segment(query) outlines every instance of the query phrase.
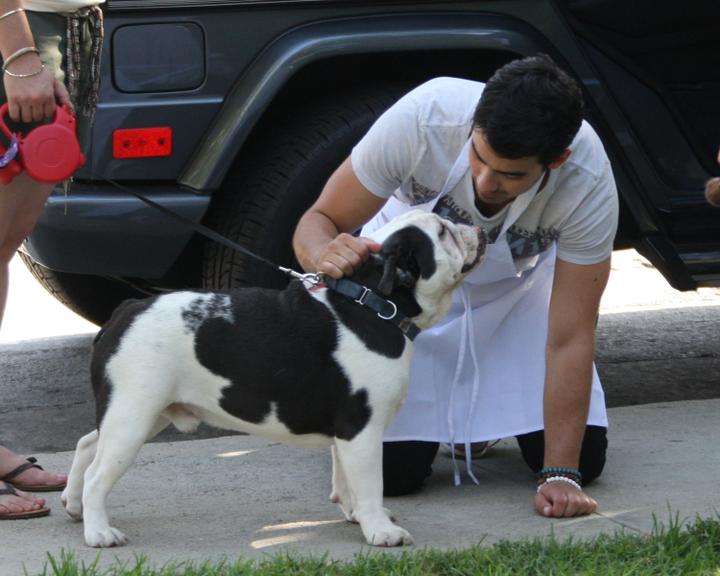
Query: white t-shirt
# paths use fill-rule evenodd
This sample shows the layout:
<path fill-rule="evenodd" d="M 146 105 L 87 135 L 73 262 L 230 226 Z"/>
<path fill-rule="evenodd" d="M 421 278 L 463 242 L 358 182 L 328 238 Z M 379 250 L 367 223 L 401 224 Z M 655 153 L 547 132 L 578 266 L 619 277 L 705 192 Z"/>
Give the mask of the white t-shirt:
<path fill-rule="evenodd" d="M 414 205 L 425 203 L 438 196 L 454 163 L 471 133 L 473 115 L 483 89 L 484 83 L 454 78 L 436 78 L 411 91 L 382 115 L 352 151 L 351 159 L 354 172 L 362 184 L 375 195 L 386 199 L 394 194 L 399 200 Z M 557 241 L 557 254 L 562 260 L 577 264 L 593 264 L 603 261 L 611 254 L 618 217 L 617 191 L 609 162 L 599 138 L 590 125 L 584 122 L 570 146 L 572 154 L 562 166 L 551 171 L 547 182 L 507 233 L 507 239 L 514 259 L 519 260 L 540 254 Z M 496 240 L 508 208 L 487 219 L 475 207 L 471 175 L 469 170 L 464 177 L 434 208 L 437 213 L 452 220 L 475 224 L 484 228 L 492 243 Z"/>
<path fill-rule="evenodd" d="M 105 0 L 22 0 L 22 6 L 27 10 L 41 12 L 68 13 L 74 12 L 81 8 L 102 4 Z"/>

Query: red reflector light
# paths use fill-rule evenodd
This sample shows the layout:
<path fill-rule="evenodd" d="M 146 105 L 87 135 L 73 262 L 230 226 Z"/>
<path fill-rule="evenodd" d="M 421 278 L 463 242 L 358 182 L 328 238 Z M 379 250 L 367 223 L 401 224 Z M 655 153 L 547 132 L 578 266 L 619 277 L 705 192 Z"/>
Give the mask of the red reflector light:
<path fill-rule="evenodd" d="M 113 158 L 118 159 L 150 157 L 160 157 L 172 155 L 172 129 L 168 127 L 151 127 L 153 128 L 129 129 L 118 129 L 113 132 Z"/>

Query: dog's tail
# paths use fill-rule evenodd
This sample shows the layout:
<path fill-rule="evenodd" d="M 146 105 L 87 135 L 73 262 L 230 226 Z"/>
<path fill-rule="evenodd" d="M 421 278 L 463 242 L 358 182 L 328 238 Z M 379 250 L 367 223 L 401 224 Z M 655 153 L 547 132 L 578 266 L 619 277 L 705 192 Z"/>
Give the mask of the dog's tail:
<path fill-rule="evenodd" d="M 125 310 L 134 305 L 141 302 L 145 302 L 149 299 L 126 299 L 117 306 L 113 311 L 109 320 L 105 322 L 97 333 L 93 340 L 93 347 L 97 344 L 106 332 L 109 327 L 117 323 L 118 318 L 122 315 Z"/>

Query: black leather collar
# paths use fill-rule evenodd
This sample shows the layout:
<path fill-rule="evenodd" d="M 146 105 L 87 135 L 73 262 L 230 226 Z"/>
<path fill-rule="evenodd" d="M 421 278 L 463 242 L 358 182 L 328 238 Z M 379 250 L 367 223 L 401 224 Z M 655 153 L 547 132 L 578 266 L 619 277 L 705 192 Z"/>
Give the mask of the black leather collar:
<path fill-rule="evenodd" d="M 411 319 L 399 311 L 395 303 L 380 296 L 367 287 L 346 278 L 338 280 L 328 277 L 324 277 L 323 282 L 328 288 L 376 312 L 381 319 L 389 321 L 395 325 L 412 341 L 419 334 L 420 330 L 412 321 Z"/>

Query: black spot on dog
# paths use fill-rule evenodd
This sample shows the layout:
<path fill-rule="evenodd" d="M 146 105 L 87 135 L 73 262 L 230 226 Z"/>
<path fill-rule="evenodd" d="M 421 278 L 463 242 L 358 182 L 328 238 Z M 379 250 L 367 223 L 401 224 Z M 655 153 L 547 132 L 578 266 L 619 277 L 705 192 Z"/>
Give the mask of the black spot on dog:
<path fill-rule="evenodd" d="M 404 228 L 390 235 L 383 243 L 381 253 L 385 258 L 394 257 L 398 268 L 412 274 L 417 278 L 429 279 L 436 272 L 437 266 L 434 251 L 434 245 L 430 237 L 418 227 L 413 225 Z"/>
<path fill-rule="evenodd" d="M 350 279 L 373 290 L 395 304 L 401 313 L 408 318 L 420 315 L 422 311 L 414 296 L 414 288 L 419 278 L 429 278 L 436 272 L 436 265 L 432 240 L 416 226 L 409 226 L 389 236 L 383 244 L 380 254 L 369 259 Z M 405 336 L 395 324 L 378 316 L 376 312 L 330 290 L 327 298 L 345 326 L 358 336 L 369 350 L 390 358 L 400 358 L 406 345 Z"/>
<path fill-rule="evenodd" d="M 232 316 L 232 312 L 228 296 L 221 293 L 209 293 L 196 298 L 185 308 L 181 312 L 185 329 L 187 333 L 195 332 L 204 321 L 210 318 L 221 317 L 230 322 Z"/>
<path fill-rule="evenodd" d="M 349 380 L 331 354 L 337 349 L 338 338 L 337 321 L 327 307 L 313 298 L 299 282 L 294 282 L 284 291 L 250 288 L 229 291 L 232 323 L 221 317 L 208 318 L 197 327 L 195 338 L 195 349 L 198 361 L 213 373 L 229 380 L 230 384 L 222 390 L 221 408 L 233 416 L 252 423 L 263 423 L 274 407 L 277 418 L 294 434 L 321 434 L 350 440 L 364 428 L 371 415 L 366 391 L 351 392 Z"/>

